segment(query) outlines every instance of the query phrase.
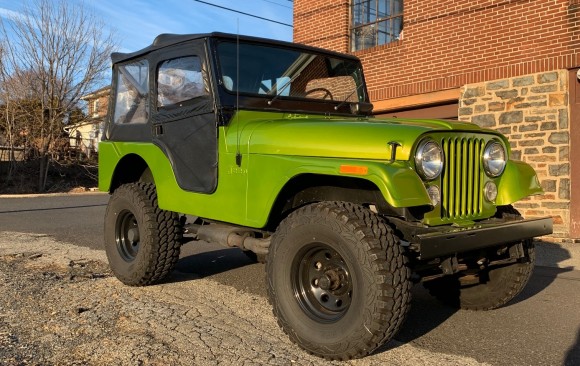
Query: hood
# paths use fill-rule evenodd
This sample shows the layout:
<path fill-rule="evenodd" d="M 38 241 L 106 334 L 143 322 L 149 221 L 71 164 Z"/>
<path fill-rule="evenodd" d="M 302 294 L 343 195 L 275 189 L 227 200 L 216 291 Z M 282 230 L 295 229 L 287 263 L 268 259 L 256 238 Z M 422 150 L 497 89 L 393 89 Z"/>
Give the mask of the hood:
<path fill-rule="evenodd" d="M 374 160 L 390 160 L 391 152 L 388 143 L 392 141 L 399 143 L 401 147 L 397 149 L 397 160 L 408 160 L 414 143 L 425 133 L 436 131 L 446 131 L 450 130 L 475 132 L 482 131 L 477 125 L 463 122 L 435 120 L 385 119 L 351 120 L 314 118 L 309 117 L 300 119 L 278 119 L 265 121 L 245 127 L 252 130 L 249 137 L 249 153 L 256 154 L 327 157 L 340 158 L 352 158 Z"/>

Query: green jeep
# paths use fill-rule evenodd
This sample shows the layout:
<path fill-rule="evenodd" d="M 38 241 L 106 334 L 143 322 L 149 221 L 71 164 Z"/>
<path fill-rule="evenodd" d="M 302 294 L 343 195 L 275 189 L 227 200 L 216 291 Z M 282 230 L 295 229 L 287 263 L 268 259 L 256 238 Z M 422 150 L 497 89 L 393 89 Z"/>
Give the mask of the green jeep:
<path fill-rule="evenodd" d="M 408 312 L 412 283 L 422 282 L 432 295 L 452 306 L 474 310 L 499 308 L 515 297 L 528 282 L 535 262 L 533 237 L 552 233 L 551 218 L 525 220 L 510 204 L 542 191 L 535 173 L 529 165 L 509 159 L 510 145 L 504 136 L 469 123 L 441 120 L 374 119 L 359 58 L 306 46 L 251 37 L 215 33 L 194 35 L 159 35 L 150 46 L 133 53 L 113 53 L 112 93 L 104 141 L 99 146 L 99 189 L 111 194 L 105 217 L 105 245 L 110 266 L 118 279 L 129 286 L 151 285 L 165 279 L 177 263 L 181 246 L 188 238 L 236 247 L 266 262 L 267 292 L 278 322 L 290 339 L 311 353 L 330 359 L 347 359 L 365 356 L 396 335 Z"/>

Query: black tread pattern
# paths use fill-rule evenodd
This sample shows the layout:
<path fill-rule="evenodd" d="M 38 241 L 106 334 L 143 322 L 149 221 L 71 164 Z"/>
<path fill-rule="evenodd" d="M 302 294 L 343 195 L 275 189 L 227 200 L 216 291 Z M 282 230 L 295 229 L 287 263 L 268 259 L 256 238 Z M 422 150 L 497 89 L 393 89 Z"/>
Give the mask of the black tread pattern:
<path fill-rule="evenodd" d="M 495 309 L 505 305 L 519 294 L 526 286 L 532 274 L 535 260 L 535 252 L 532 241 L 528 245 L 529 262 L 518 263 L 493 269 L 490 274 L 491 279 L 487 282 L 473 286 L 461 287 L 458 280 L 453 276 L 443 278 L 430 281 L 424 284 L 430 294 L 443 303 L 456 308 L 475 311 L 485 311 Z"/>
<path fill-rule="evenodd" d="M 281 223 L 273 238 L 268 254 L 267 271 L 269 301 L 280 326 L 292 341 L 310 353 L 331 360 L 346 360 L 365 356 L 389 340 L 398 332 L 406 317 L 411 299 L 411 272 L 407 264 L 407 259 L 399 242 L 392 229 L 378 216 L 364 207 L 346 202 L 321 202 L 302 207 L 291 214 Z M 276 287 L 272 280 L 278 264 L 282 261 L 291 261 L 291 258 L 280 258 L 277 254 L 282 242 L 289 232 L 297 229 L 301 225 L 312 222 L 333 223 L 333 230 L 347 237 L 355 236 L 357 243 L 357 255 L 362 271 L 371 284 L 372 293 L 361 295 L 366 297 L 364 304 L 365 324 L 358 332 L 347 335 L 342 342 L 335 344 L 324 343 L 324 339 L 317 343 L 306 340 L 301 334 L 297 334 L 296 328 L 293 323 L 294 319 L 287 319 L 281 310 Z"/>
<path fill-rule="evenodd" d="M 140 255 L 137 257 L 130 273 L 120 273 L 112 268 L 117 277 L 125 284 L 133 286 L 144 286 L 157 283 L 164 279 L 174 268 L 179 258 L 181 245 L 180 241 L 181 233 L 181 228 L 178 215 L 174 212 L 162 210 L 158 207 L 156 190 L 154 184 L 143 182 L 121 185 L 113 194 L 112 200 L 119 197 L 130 202 L 134 208 L 134 215 L 143 218 L 139 228 L 141 239 Z"/>
<path fill-rule="evenodd" d="M 461 287 L 456 277 L 450 276 L 426 282 L 424 285 L 433 296 L 443 303 L 458 308 L 475 311 L 484 311 L 498 308 L 506 304 L 518 295 L 526 286 L 533 272 L 536 254 L 532 239 L 528 239 L 523 242 L 530 260 L 490 269 L 484 278 L 488 278 L 487 282 L 472 286 Z M 512 205 L 499 207 L 495 217 L 517 220 L 522 218 L 520 214 Z"/>

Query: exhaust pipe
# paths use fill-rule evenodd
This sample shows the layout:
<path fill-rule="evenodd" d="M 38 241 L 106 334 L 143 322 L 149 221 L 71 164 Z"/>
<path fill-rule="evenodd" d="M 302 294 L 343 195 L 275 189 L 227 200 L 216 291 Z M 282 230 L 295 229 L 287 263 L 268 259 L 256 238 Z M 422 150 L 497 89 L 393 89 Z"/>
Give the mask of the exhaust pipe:
<path fill-rule="evenodd" d="M 268 249 L 271 241 L 271 237 L 267 238 L 254 238 L 255 231 L 248 229 L 221 224 L 215 224 L 210 224 L 205 225 L 193 224 L 187 226 L 187 228 L 197 236 L 197 239 L 219 244 L 228 247 L 237 247 L 243 250 L 249 250 L 255 253 L 264 255 L 268 253 Z"/>

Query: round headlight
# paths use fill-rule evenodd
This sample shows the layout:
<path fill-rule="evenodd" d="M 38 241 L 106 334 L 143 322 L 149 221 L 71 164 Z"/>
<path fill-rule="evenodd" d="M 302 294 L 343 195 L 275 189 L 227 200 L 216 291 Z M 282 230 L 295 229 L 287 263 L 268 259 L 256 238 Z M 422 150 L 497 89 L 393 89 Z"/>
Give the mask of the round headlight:
<path fill-rule="evenodd" d="M 496 141 L 490 141 L 485 148 L 483 156 L 483 164 L 486 174 L 491 177 L 496 177 L 500 176 L 503 172 L 505 168 L 506 164 L 506 153 L 505 149 L 502 144 Z"/>
<path fill-rule="evenodd" d="M 434 140 L 426 140 L 419 145 L 415 156 L 415 164 L 418 172 L 423 179 L 430 180 L 436 179 L 441 173 L 443 169 L 443 153 L 439 145 Z"/>
<path fill-rule="evenodd" d="M 495 183 L 490 181 L 485 184 L 484 189 L 484 195 L 487 200 L 491 202 L 495 201 L 497 197 L 498 193 L 498 191 L 497 187 Z"/>
<path fill-rule="evenodd" d="M 427 192 L 430 198 L 431 202 L 433 206 L 437 206 L 441 201 L 441 195 L 439 187 L 435 185 L 431 185 L 427 190 Z"/>

